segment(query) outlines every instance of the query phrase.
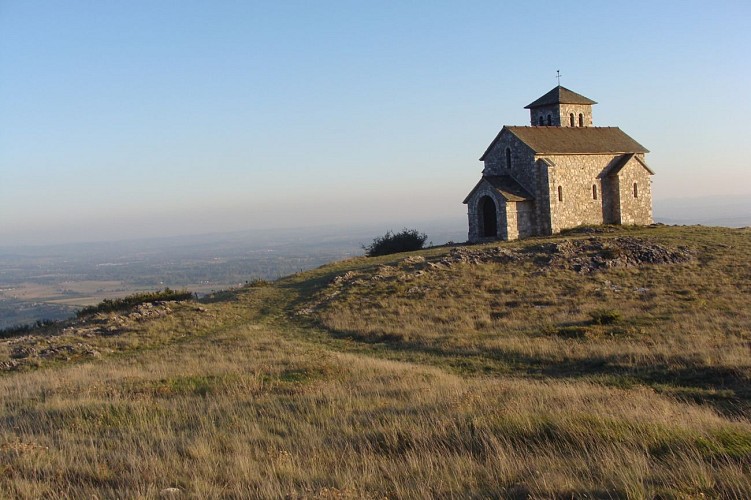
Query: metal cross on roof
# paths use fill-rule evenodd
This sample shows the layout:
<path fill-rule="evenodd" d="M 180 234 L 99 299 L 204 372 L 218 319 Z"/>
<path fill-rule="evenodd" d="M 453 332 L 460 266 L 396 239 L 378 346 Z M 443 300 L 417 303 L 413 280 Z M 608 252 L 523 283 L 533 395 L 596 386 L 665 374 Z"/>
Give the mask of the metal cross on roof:
<path fill-rule="evenodd" d="M 561 77 L 560 70 L 557 70 L 557 76 L 558 84 L 560 87 L 560 79 Z"/>

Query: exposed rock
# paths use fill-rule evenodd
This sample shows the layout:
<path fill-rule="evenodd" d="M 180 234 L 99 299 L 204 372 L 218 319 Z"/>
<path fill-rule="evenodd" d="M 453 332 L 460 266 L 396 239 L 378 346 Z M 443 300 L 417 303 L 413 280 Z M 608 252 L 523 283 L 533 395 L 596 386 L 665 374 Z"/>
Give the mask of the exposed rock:
<path fill-rule="evenodd" d="M 424 263 L 426 262 L 426 258 L 420 255 L 414 255 L 408 257 L 404 259 L 401 263 L 407 265 L 412 265 Z"/>
<path fill-rule="evenodd" d="M 350 271 L 332 279 L 328 288 L 319 292 L 315 299 L 297 311 L 298 315 L 312 315 L 340 294 L 346 294 L 351 288 L 374 286 L 376 282 L 410 281 L 434 272 L 446 272 L 458 265 L 478 265 L 492 263 L 501 264 L 531 262 L 537 266 L 536 274 L 546 274 L 556 269 L 572 270 L 584 274 L 614 268 L 687 262 L 695 257 L 689 249 L 680 247 L 672 249 L 648 239 L 626 236 L 613 238 L 565 239 L 560 241 L 540 243 L 518 249 L 501 246 L 487 248 L 465 247 L 454 247 L 447 254 L 431 257 L 412 255 L 400 261 L 398 267 L 382 265 L 370 273 Z M 406 295 L 418 296 L 426 291 L 424 282 L 406 289 Z M 605 288 L 617 293 L 622 292 L 621 288 L 606 281 Z M 636 289 L 637 293 L 646 294 L 648 289 Z"/>
<path fill-rule="evenodd" d="M 621 237 L 605 240 L 592 238 L 585 240 L 576 240 L 572 242 L 561 242 L 550 254 L 549 266 L 558 268 L 571 269 L 580 273 L 587 273 L 608 268 L 631 267 L 647 264 L 651 265 L 680 263 L 692 260 L 693 254 L 686 248 L 671 249 L 652 241 L 629 237 Z"/>
<path fill-rule="evenodd" d="M 20 359 L 27 358 L 35 354 L 36 350 L 31 346 L 17 346 L 11 350 L 10 355 L 10 359 Z"/>
<path fill-rule="evenodd" d="M 121 313 L 117 312 L 99 313 L 83 318 L 77 318 L 57 323 L 54 327 L 46 328 L 43 332 L 4 339 L 0 339 L 0 344 L 7 349 L 7 358 L 0 361 L 0 371 L 16 370 L 25 367 L 38 365 L 41 360 L 52 360 L 63 361 L 84 358 L 99 358 L 103 351 L 110 352 L 106 347 L 95 347 L 81 340 L 120 335 L 136 329 L 136 324 L 173 314 L 175 302 L 156 301 L 158 302 L 139 304 L 132 309 Z M 206 308 L 198 308 L 205 312 Z M 90 342 L 96 343 L 95 339 Z"/>
<path fill-rule="evenodd" d="M 20 364 L 17 360 L 13 359 L 8 359 L 10 360 L 0 362 L 0 370 L 5 371 L 9 371 L 17 369 L 20 365 Z"/>
<path fill-rule="evenodd" d="M 336 285 L 340 285 L 348 282 L 353 280 L 358 274 L 352 271 L 348 271 L 348 272 L 342 275 L 337 276 L 332 279 L 330 283 Z"/>
<path fill-rule="evenodd" d="M 495 262 L 502 263 L 531 259 L 542 268 L 570 269 L 582 273 L 586 273 L 609 268 L 638 266 L 645 264 L 670 264 L 690 261 L 694 256 L 687 248 L 670 249 L 652 241 L 631 237 L 622 237 L 610 239 L 564 240 L 560 242 L 543 243 L 518 250 L 509 250 L 498 247 L 494 248 L 477 250 L 462 248 L 453 249 L 448 256 L 439 261 L 441 264 L 460 263 L 478 264 Z"/>

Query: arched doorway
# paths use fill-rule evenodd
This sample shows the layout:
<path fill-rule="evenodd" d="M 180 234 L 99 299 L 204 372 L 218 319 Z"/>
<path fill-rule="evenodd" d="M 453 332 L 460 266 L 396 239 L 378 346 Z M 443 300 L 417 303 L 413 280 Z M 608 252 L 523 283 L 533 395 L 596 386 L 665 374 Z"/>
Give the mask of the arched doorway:
<path fill-rule="evenodd" d="M 481 236 L 484 237 L 497 237 L 497 231 L 498 217 L 495 203 L 491 197 L 487 196 L 483 196 L 479 202 L 479 211 L 481 219 L 481 229 L 482 227 Z"/>

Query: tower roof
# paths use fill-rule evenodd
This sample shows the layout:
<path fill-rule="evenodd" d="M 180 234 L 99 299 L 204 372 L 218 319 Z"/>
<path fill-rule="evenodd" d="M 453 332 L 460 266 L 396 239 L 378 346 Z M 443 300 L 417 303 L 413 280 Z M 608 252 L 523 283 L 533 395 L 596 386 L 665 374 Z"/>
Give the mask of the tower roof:
<path fill-rule="evenodd" d="M 543 106 L 559 104 L 579 104 L 588 105 L 597 104 L 596 102 L 588 98 L 559 85 L 525 107 L 525 109 L 531 109 Z"/>

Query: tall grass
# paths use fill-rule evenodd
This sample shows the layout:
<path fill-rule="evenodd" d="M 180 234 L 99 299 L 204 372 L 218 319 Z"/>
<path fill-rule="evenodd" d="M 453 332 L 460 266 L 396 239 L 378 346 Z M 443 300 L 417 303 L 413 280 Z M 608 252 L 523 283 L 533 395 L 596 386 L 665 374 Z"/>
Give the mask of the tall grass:
<path fill-rule="evenodd" d="M 422 292 L 409 292 L 415 284 L 366 277 L 386 273 L 379 265 L 401 266 L 399 259 L 341 263 L 262 287 L 254 287 L 213 298 L 201 314 L 187 309 L 147 321 L 125 335 L 123 349 L 94 360 L 60 363 L 36 370 L 3 374 L 0 386 L 0 497 L 39 498 L 155 498 L 170 487 L 194 498 L 300 497 L 345 498 L 505 497 L 510 498 L 751 498 L 751 423 L 747 414 L 748 358 L 749 312 L 737 308 L 748 295 L 748 263 L 741 262 L 748 235 L 734 242 L 737 254 L 675 268 L 628 269 L 582 279 L 562 273 L 535 276 L 534 270 L 459 265 L 414 277 Z M 346 270 L 361 274 L 362 283 L 345 290 L 328 281 Z M 708 231 L 691 236 L 709 251 L 730 241 Z M 594 321 L 591 312 L 616 308 L 623 317 L 609 325 Z M 307 319 L 289 315 L 311 304 L 324 328 L 311 327 Z M 651 292 L 623 293 L 638 285 Z M 675 236 L 666 231 L 655 235 L 668 241 Z"/>
<path fill-rule="evenodd" d="M 165 488 L 176 487 L 195 497 L 292 496 L 407 497 L 467 495 L 652 497 L 660 494 L 750 496 L 747 474 L 751 440 L 749 422 L 726 419 L 710 409 L 677 401 L 644 388 L 618 389 L 584 382 L 465 378 L 434 368 L 326 351 L 298 341 L 286 340 L 264 327 L 251 325 L 216 334 L 211 343 L 192 341 L 129 359 L 59 368 L 53 378 L 44 370 L 0 379 L 0 391 L 5 425 L 0 433 L 1 495 L 27 497 L 54 496 L 154 497 Z"/>
<path fill-rule="evenodd" d="M 692 243 L 697 256 L 694 262 L 609 270 L 586 275 L 566 270 L 539 267 L 535 262 L 490 263 L 481 265 L 457 264 L 437 269 L 415 266 L 409 261 L 391 261 L 389 270 L 365 270 L 343 285 L 332 285 L 318 293 L 325 298 L 313 314 L 333 335 L 365 342 L 385 342 L 391 351 L 402 353 L 404 357 L 426 354 L 438 363 L 473 373 L 508 373 L 605 380 L 610 383 L 641 383 L 656 389 L 697 398 L 736 413 L 751 412 L 751 357 L 749 353 L 751 326 L 751 233 L 741 230 L 662 230 L 645 233 L 670 245 Z"/>

